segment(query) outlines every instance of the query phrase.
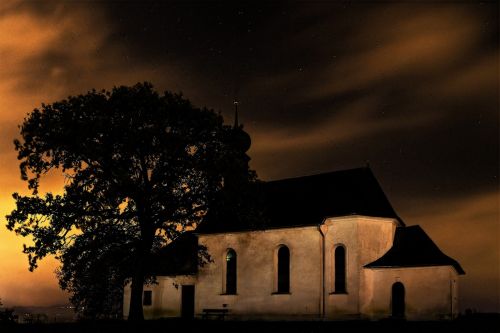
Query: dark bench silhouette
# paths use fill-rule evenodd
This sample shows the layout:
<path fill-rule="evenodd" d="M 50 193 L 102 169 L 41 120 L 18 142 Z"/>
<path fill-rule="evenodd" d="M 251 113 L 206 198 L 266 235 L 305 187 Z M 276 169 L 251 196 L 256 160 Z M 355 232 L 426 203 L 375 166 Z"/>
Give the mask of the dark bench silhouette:
<path fill-rule="evenodd" d="M 224 320 L 225 316 L 228 314 L 229 310 L 230 309 L 224 308 L 206 308 L 204 309 L 203 310 L 202 319 L 207 319 L 211 317 L 215 317 L 220 320 Z"/>

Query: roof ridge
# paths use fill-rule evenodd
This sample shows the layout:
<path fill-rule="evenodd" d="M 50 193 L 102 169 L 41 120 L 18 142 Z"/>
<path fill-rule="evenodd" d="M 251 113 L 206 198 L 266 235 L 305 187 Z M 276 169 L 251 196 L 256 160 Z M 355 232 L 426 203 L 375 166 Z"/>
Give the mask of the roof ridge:
<path fill-rule="evenodd" d="M 352 168 L 346 169 L 341 169 L 333 171 L 324 172 L 320 172 L 311 174 L 296 176 L 285 178 L 277 179 L 273 180 L 263 181 L 265 183 L 271 183 L 284 181 L 293 180 L 312 178 L 320 176 L 332 175 L 333 174 L 346 172 L 350 172 L 367 170 L 371 172 L 373 174 L 372 170 L 371 170 L 370 166 L 363 166 L 361 167 Z"/>

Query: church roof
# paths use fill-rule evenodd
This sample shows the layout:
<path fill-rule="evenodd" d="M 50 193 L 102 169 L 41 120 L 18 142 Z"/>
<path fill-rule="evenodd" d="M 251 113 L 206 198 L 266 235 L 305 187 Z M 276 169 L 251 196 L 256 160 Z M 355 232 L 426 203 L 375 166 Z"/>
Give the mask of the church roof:
<path fill-rule="evenodd" d="M 453 266 L 459 274 L 465 274 L 465 272 L 457 261 L 445 255 L 419 225 L 415 226 L 401 227 L 396 228 L 393 245 L 382 257 L 364 266 L 367 268 L 382 268 L 413 267 L 441 266 L 448 265 Z"/>
<path fill-rule="evenodd" d="M 398 217 L 373 174 L 370 168 L 358 168 L 315 175 L 269 182 L 264 185 L 267 197 L 269 217 L 276 226 L 281 226 L 303 224 L 320 224 L 324 218 L 351 215 L 360 215 L 398 218 Z"/>
<path fill-rule="evenodd" d="M 257 226 L 253 225 L 244 225 L 233 223 L 218 223 L 214 221 L 200 226 L 197 232 L 204 233 L 226 232 L 304 226 L 321 224 L 325 218 L 352 215 L 362 215 L 380 217 L 397 218 L 402 225 L 404 224 L 394 210 L 369 167 L 359 168 L 266 182 L 261 183 L 261 192 L 263 197 L 265 222 Z"/>

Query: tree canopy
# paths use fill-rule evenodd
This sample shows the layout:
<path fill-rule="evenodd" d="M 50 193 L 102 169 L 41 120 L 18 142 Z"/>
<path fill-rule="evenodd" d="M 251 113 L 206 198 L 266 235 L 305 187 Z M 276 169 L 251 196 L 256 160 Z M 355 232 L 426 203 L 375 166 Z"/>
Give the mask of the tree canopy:
<path fill-rule="evenodd" d="M 21 140 L 15 140 L 22 178 L 27 182 L 32 195 L 24 196 L 13 193 L 17 207 L 7 217 L 7 227 L 21 236 L 32 236 L 33 244 L 23 249 L 28 254 L 30 269 L 35 269 L 39 260 L 48 255 L 55 255 L 64 264 L 59 274 L 61 286 L 73 292 L 73 301 L 84 307 L 89 291 L 84 284 L 97 281 L 99 273 L 92 276 L 92 272 L 102 272 L 106 277 L 102 284 L 129 276 L 132 281 L 132 289 L 129 319 L 142 319 L 142 293 L 144 280 L 148 278 L 145 264 L 153 253 L 178 237 L 180 233 L 194 228 L 201 223 L 224 188 L 232 184 L 233 188 L 255 181 L 256 175 L 248 166 L 249 137 L 237 123 L 233 126 L 224 125 L 222 117 L 209 109 L 195 107 L 181 95 L 168 92 L 159 95 L 148 82 L 129 87 L 116 87 L 110 91 L 93 91 L 50 104 L 44 104 L 27 115 L 21 127 Z M 58 169 L 64 173 L 66 180 L 62 194 L 39 193 L 40 179 L 52 169 Z M 104 292 L 94 289 L 95 294 Z"/>

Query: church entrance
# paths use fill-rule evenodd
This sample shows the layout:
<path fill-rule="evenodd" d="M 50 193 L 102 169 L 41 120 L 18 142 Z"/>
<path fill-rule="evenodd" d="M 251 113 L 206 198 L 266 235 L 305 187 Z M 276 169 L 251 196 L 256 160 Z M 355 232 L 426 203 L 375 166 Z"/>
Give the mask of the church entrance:
<path fill-rule="evenodd" d="M 392 317 L 397 318 L 404 318 L 405 314 L 405 290 L 404 286 L 401 282 L 397 282 L 393 284 L 392 289 Z"/>
<path fill-rule="evenodd" d="M 182 318 L 194 318 L 194 303 L 195 292 L 194 285 L 182 285 L 181 294 L 181 314 Z"/>

